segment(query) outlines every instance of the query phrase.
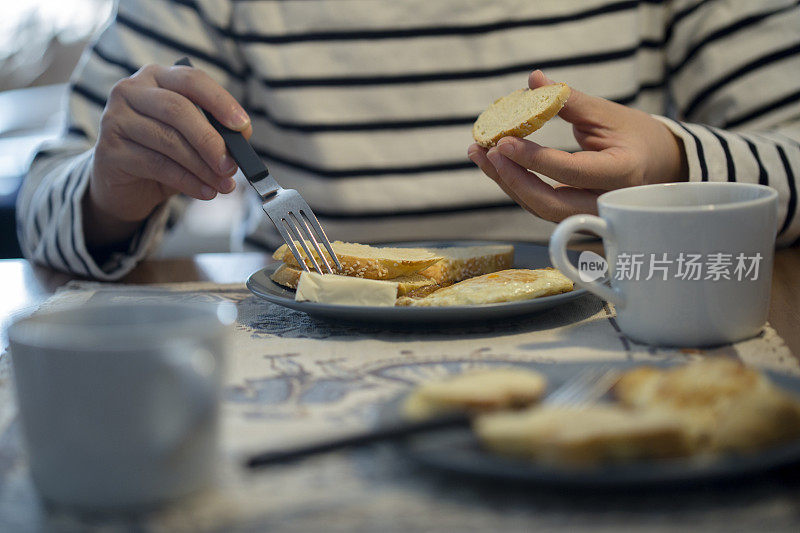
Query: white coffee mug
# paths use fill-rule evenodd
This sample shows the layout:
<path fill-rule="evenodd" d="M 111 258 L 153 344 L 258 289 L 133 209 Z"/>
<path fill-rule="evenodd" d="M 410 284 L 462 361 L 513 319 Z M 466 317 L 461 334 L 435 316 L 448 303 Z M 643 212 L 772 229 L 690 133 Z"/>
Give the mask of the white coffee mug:
<path fill-rule="evenodd" d="M 194 492 L 211 484 L 215 476 L 219 400 L 224 349 L 230 320 L 216 305 L 148 304 L 88 306 L 41 312 L 13 323 L 8 330 L 20 418 L 34 484 L 47 502 L 97 510 L 134 509 L 149 506 Z"/>
<path fill-rule="evenodd" d="M 622 189 L 602 194 L 598 200 L 599 216 L 579 215 L 570 217 L 559 223 L 550 240 L 550 257 L 554 265 L 577 284 L 614 304 L 620 329 L 632 340 L 652 345 L 685 347 L 717 345 L 736 341 L 756 335 L 762 329 L 768 315 L 774 245 L 777 225 L 777 192 L 769 187 L 755 184 L 715 182 L 658 184 Z M 596 261 L 587 261 L 590 268 L 576 269 L 567 258 L 566 247 L 571 236 L 577 231 L 588 231 L 602 236 L 611 286 L 597 276 Z"/>

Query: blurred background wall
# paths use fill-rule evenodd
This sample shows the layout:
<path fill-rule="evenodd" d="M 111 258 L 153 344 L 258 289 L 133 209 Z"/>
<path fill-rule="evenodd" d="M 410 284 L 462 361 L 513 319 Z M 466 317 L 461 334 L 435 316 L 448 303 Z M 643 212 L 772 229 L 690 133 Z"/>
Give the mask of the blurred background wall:
<path fill-rule="evenodd" d="M 113 0 L 4 0 L 0 9 L 0 91 L 65 82 L 77 62 L 83 48 L 94 33 L 108 20 L 113 8 Z"/>
<path fill-rule="evenodd" d="M 64 105 L 69 77 L 76 65 L 85 46 L 110 18 L 115 8 L 115 0 L 0 0 L 0 258 L 17 257 L 21 255 L 17 242 L 14 209 L 17 192 L 36 147 L 43 142 L 59 135 L 65 122 Z M 199 252 L 225 252 L 231 249 L 231 229 L 242 217 L 245 189 L 240 185 L 234 194 L 208 202 L 193 202 L 181 222 L 168 237 L 159 252 L 159 256 L 181 256 Z"/>
<path fill-rule="evenodd" d="M 113 0 L 3 0 L 0 4 L 0 257 L 16 257 L 20 255 L 14 219 L 14 206 L 16 195 L 36 146 L 42 142 L 58 135 L 64 122 L 62 104 L 69 76 L 76 64 L 84 47 L 94 33 L 108 20 L 114 6 Z"/>

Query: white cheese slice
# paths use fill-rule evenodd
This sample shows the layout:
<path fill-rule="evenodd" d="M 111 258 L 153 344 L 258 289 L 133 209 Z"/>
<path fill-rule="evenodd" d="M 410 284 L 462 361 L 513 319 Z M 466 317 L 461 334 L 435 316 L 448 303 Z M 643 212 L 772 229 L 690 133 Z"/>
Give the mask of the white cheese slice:
<path fill-rule="evenodd" d="M 374 280 L 331 274 L 322 275 L 314 272 L 303 272 L 300 277 L 295 296 L 295 301 L 307 301 L 330 304 L 362 306 L 394 306 L 397 297 L 398 283 L 390 282 L 383 280 Z"/>

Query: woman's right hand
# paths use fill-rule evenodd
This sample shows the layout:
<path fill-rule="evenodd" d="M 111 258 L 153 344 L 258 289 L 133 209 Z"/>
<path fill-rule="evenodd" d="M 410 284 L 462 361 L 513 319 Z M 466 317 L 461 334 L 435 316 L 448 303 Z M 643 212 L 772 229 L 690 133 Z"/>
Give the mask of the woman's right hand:
<path fill-rule="evenodd" d="M 202 71 L 184 66 L 163 67 L 148 64 L 132 76 L 118 82 L 112 89 L 102 116 L 88 192 L 83 199 L 84 229 L 88 246 L 108 245 L 128 239 L 155 208 L 171 196 L 179 192 L 200 200 L 211 200 L 219 193 L 231 193 L 235 187 L 236 164 L 227 152 L 223 139 L 196 106 L 203 107 L 227 127 L 242 132 L 248 139 L 252 131 L 249 117 L 233 96 Z"/>

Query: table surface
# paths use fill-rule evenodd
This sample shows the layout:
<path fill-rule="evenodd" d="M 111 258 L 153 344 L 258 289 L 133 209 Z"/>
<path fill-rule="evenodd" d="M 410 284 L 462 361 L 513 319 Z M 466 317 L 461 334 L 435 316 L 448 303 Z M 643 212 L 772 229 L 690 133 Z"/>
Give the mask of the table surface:
<path fill-rule="evenodd" d="M 226 254 L 199 254 L 190 258 L 151 260 L 145 261 L 120 282 L 138 284 L 182 282 L 191 281 L 210 281 L 218 283 L 229 283 L 244 282 L 251 273 L 273 262 L 269 255 L 256 253 L 230 253 Z M 54 293 L 58 287 L 75 278 L 66 274 L 33 265 L 24 260 L 0 260 L 0 324 L 5 324 L 13 313 L 32 308 Z M 800 357 L 800 266 L 800 247 L 776 250 L 773 272 L 769 321 L 796 357 Z M 595 243 L 579 247 L 602 253 L 601 246 Z M 6 346 L 5 328 L 0 331 L 0 346 Z"/>
<path fill-rule="evenodd" d="M 365 450 L 354 454 L 351 463 L 372 465 L 361 469 L 381 482 L 381 494 L 368 501 L 352 502 L 353 508 L 346 515 L 357 522 L 339 522 L 340 515 L 323 501 L 314 506 L 316 516 L 299 515 L 289 521 L 272 522 L 270 528 L 302 531 L 306 526 L 316 528 L 322 523 L 330 524 L 330 530 L 373 530 L 402 531 L 428 523 L 437 523 L 449 530 L 448 524 L 464 531 L 491 530 L 492 523 L 481 522 L 503 512 L 506 526 L 512 524 L 512 529 L 525 530 L 530 526 L 530 512 L 534 512 L 537 524 L 545 530 L 617 530 L 628 527 L 659 531 L 700 527 L 707 531 L 753 530 L 758 529 L 800 531 L 800 467 L 725 486 L 686 488 L 676 492 L 572 493 L 476 482 L 466 483 L 461 478 L 426 472 L 393 460 L 382 460 L 382 450 Z M 145 261 L 122 282 L 136 284 L 205 281 L 220 283 L 241 283 L 249 274 L 272 262 L 268 255 L 252 254 L 201 254 L 191 258 Z M 73 277 L 34 266 L 23 260 L 1 260 L 0 268 L 0 323 L 4 325 L 17 313 L 31 310 Z M 775 258 L 769 321 L 797 357 L 800 351 L 800 248 L 778 250 Z M 407 486 L 441 500 L 440 515 L 427 517 L 421 508 L 419 516 L 398 516 L 388 495 L 399 486 Z M 340 482 L 343 459 L 333 458 L 313 460 L 305 470 L 313 473 L 313 478 L 300 478 L 334 488 Z M 50 527 L 20 501 L 18 524 L 38 524 L 21 529 L 33 531 Z M 272 470 L 274 483 L 297 483 L 288 468 Z M 16 500 L 12 490 L 0 484 L 0 495 L 7 503 Z M 5 327 L 0 327 L 0 346 L 6 346 Z M 472 505 L 492 512 L 465 512 Z M 11 460 L 0 455 L 0 467 Z M 459 512 L 447 514 L 448 507 Z"/>

